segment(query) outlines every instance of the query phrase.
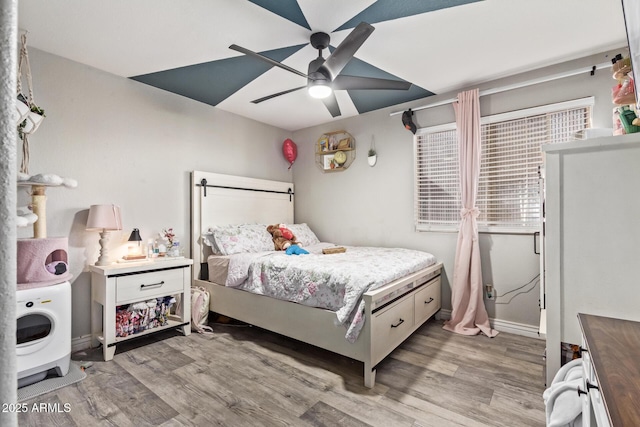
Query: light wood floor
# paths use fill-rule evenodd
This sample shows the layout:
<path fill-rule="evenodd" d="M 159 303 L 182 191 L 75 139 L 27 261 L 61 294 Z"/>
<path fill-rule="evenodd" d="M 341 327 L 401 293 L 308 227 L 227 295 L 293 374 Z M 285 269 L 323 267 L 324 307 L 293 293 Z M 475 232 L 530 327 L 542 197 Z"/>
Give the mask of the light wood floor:
<path fill-rule="evenodd" d="M 70 412 L 19 414 L 19 426 L 390 426 L 437 427 L 458 426 L 489 427 L 544 426 L 544 407 L 542 402 L 544 341 L 503 333 L 491 339 L 484 336 L 466 337 L 443 331 L 441 321 L 431 319 L 379 365 L 375 389 L 368 389 L 363 386 L 361 363 L 254 327 L 215 325 L 213 335 L 192 334 L 188 337 L 169 331 L 138 339 L 119 345 L 114 360 L 101 362 L 101 352 L 94 350 L 74 354 L 73 360 L 95 361 L 84 381 L 27 401 L 28 406 L 34 403 L 69 404 Z"/>

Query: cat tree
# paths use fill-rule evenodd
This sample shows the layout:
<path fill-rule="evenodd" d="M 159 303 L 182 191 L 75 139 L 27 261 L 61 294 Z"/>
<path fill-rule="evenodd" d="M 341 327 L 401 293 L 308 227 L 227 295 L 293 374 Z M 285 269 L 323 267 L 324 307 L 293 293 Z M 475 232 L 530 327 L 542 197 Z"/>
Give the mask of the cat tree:
<path fill-rule="evenodd" d="M 31 204 L 26 207 L 18 208 L 18 215 L 17 222 L 18 226 L 27 226 L 33 223 L 34 238 L 47 238 L 46 223 L 46 187 L 64 186 L 70 188 L 74 188 L 78 185 L 75 180 L 58 176 L 53 174 L 45 174 L 29 175 L 29 138 L 39 127 L 45 117 L 43 109 L 36 104 L 34 96 L 32 79 L 27 47 L 26 33 L 22 33 L 21 38 L 21 43 L 17 83 L 16 117 L 19 136 L 23 144 L 22 151 L 23 157 L 17 181 L 19 187 L 24 186 L 31 187 Z M 22 77 L 24 73 L 27 82 L 28 94 L 23 94 Z"/>
<path fill-rule="evenodd" d="M 64 178 L 54 174 L 42 174 L 30 175 L 28 170 L 29 166 L 29 137 L 38 129 L 44 118 L 44 110 L 35 104 L 28 54 L 26 47 L 26 34 L 22 34 L 21 41 L 20 58 L 17 85 L 16 117 L 19 137 L 23 144 L 23 158 L 17 181 L 18 187 L 30 187 L 31 202 L 28 206 L 18 207 L 17 212 L 17 226 L 24 226 L 33 225 L 33 238 L 23 239 L 18 239 L 18 289 L 46 286 L 63 282 L 71 278 L 68 268 L 67 245 L 67 237 L 48 238 L 46 224 L 46 187 L 63 187 L 74 188 L 78 185 L 74 179 Z M 28 86 L 28 94 L 24 94 L 22 89 L 21 80 L 25 72 Z"/>

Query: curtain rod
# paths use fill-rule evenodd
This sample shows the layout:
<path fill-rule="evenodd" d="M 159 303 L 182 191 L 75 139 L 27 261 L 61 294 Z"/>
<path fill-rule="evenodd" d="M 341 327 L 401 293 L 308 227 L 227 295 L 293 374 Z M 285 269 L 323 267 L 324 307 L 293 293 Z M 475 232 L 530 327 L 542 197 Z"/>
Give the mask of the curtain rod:
<path fill-rule="evenodd" d="M 591 67 L 586 67 L 534 79 L 500 87 L 491 89 L 482 90 L 479 92 L 479 96 L 489 95 L 526 87 L 577 75 L 588 72 L 593 75 L 596 70 L 611 67 L 611 62 L 605 62 Z M 455 97 L 414 108 L 411 108 L 412 112 L 435 107 L 452 103 L 457 101 L 457 97 Z M 402 111 L 394 112 L 390 113 L 390 117 L 401 114 L 406 110 Z"/>

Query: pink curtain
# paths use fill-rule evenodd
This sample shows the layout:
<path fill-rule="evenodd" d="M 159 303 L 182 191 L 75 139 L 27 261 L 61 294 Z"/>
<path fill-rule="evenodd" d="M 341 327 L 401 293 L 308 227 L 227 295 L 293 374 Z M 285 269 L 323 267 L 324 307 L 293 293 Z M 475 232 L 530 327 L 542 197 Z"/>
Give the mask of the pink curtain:
<path fill-rule="evenodd" d="M 444 329 L 464 335 L 476 335 L 481 332 L 490 337 L 494 337 L 498 332 L 491 328 L 484 303 L 481 265 L 477 227 L 477 219 L 479 212 L 476 202 L 480 168 L 481 138 L 479 98 L 479 90 L 474 90 L 458 93 L 458 102 L 453 104 L 455 112 L 459 147 L 461 194 L 462 205 L 460 230 L 458 237 L 453 275 L 452 294 L 452 310 L 451 319 L 445 323 Z"/>

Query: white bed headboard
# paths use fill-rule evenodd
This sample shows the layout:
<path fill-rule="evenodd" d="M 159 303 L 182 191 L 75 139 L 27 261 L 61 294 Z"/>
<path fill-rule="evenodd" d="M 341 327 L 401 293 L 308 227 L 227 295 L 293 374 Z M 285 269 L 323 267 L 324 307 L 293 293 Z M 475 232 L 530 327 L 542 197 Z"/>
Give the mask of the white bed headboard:
<path fill-rule="evenodd" d="M 294 183 L 258 179 L 197 171 L 193 171 L 191 175 L 191 255 L 194 261 L 193 270 L 193 278 L 200 278 L 202 264 L 207 262 L 207 258 L 211 253 L 209 247 L 202 243 L 202 233 L 214 225 L 253 223 L 269 224 L 294 222 Z"/>

